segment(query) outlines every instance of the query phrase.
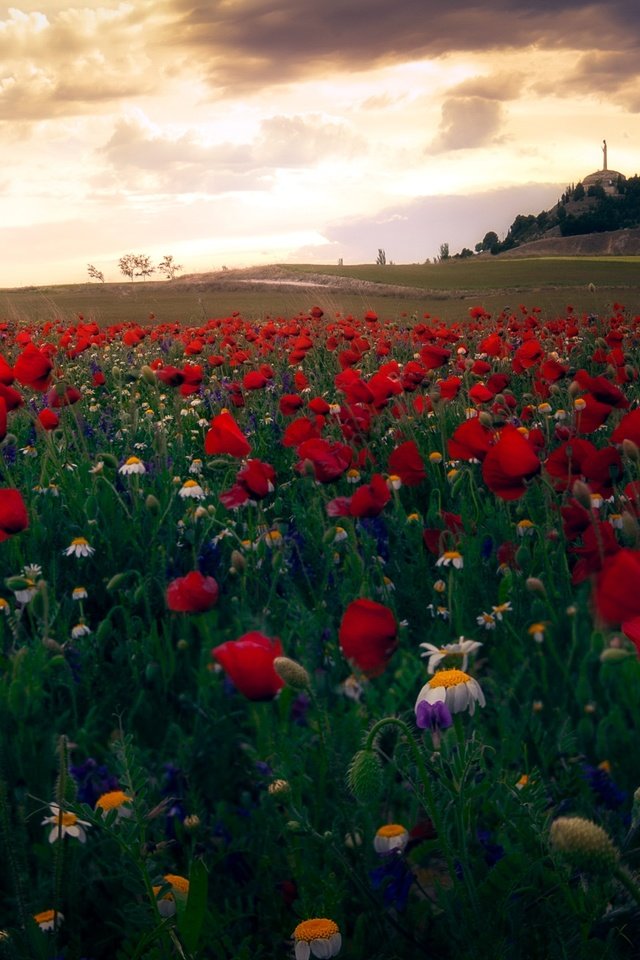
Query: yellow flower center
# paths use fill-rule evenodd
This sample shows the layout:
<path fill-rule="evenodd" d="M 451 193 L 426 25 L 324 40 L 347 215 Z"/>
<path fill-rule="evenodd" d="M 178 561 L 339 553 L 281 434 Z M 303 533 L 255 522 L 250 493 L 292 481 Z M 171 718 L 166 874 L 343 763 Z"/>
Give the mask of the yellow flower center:
<path fill-rule="evenodd" d="M 458 669 L 450 669 L 436 672 L 428 683 L 431 688 L 440 687 L 446 688 L 454 687 L 463 683 L 467 683 L 472 679 L 468 674 Z"/>
<path fill-rule="evenodd" d="M 189 891 L 189 880 L 179 875 L 168 874 L 163 877 L 165 882 L 170 884 L 174 891 L 184 896 L 187 896 Z"/>
<path fill-rule="evenodd" d="M 36 923 L 40 924 L 45 923 L 49 923 L 53 921 L 55 914 L 53 909 L 49 909 L 38 913 L 34 915 L 34 919 Z"/>
<path fill-rule="evenodd" d="M 77 816 L 73 812 L 60 811 L 58 815 L 57 821 L 60 826 L 67 827 L 72 826 L 76 824 L 78 820 Z"/>
<path fill-rule="evenodd" d="M 88 546 L 88 541 L 83 537 L 77 537 L 72 539 L 72 546 Z"/>
<path fill-rule="evenodd" d="M 136 465 L 142 462 L 140 460 L 138 457 L 134 456 L 130 456 L 126 461 L 126 465 Z"/>
<path fill-rule="evenodd" d="M 198 486 L 197 482 L 195 480 L 189 479 L 184 482 L 183 487 L 184 488 L 192 488 Z"/>
<path fill-rule="evenodd" d="M 127 802 L 131 802 L 132 798 L 125 794 L 123 791 L 118 790 L 108 792 L 100 796 L 96 802 L 96 807 L 97 807 L 106 812 L 117 808 Z"/>
<path fill-rule="evenodd" d="M 407 832 L 405 827 L 399 824 L 385 824 L 376 831 L 376 836 L 387 838 L 397 837 L 406 833 Z"/>
<path fill-rule="evenodd" d="M 295 928 L 293 936 L 298 941 L 304 941 L 309 942 L 318 939 L 328 939 L 333 935 L 339 933 L 339 929 L 337 925 L 334 921 L 324 918 L 314 918 L 302 922 Z"/>

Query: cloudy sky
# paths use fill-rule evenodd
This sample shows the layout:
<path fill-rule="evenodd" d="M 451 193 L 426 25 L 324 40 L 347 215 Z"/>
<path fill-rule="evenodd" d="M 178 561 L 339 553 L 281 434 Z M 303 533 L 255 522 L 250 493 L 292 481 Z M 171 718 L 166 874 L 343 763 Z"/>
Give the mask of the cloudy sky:
<path fill-rule="evenodd" d="M 83 0 L 16 0 L 16 6 L 0 6 L 0 286 L 85 281 L 89 261 L 113 280 L 122 279 L 116 262 L 124 252 L 145 252 L 156 262 L 169 253 L 189 272 L 280 261 L 373 262 L 380 246 L 394 262 L 423 262 L 448 242 L 452 253 L 478 242 L 489 229 L 503 235 L 517 213 L 536 213 L 553 205 L 563 187 L 602 167 L 602 139 L 607 138 L 609 167 L 630 175 L 640 172 L 640 6 L 636 0 L 493 0 L 292 0 L 125 0 L 100 4 Z"/>

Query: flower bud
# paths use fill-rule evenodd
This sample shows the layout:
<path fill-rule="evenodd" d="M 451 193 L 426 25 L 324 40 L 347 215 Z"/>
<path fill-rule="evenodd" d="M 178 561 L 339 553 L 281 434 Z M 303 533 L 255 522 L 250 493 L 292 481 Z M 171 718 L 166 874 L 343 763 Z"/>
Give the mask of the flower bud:
<path fill-rule="evenodd" d="M 620 854 L 610 837 L 600 826 L 589 820 L 579 817 L 560 817 L 551 824 L 550 839 L 552 847 L 564 857 L 570 864 L 578 869 L 593 873 L 609 873 L 617 866 Z"/>
<path fill-rule="evenodd" d="M 285 683 L 288 686 L 295 690 L 302 690 L 310 688 L 310 678 L 306 669 L 299 663 L 287 657 L 281 656 L 275 658 L 273 662 L 273 668 L 276 673 Z"/>

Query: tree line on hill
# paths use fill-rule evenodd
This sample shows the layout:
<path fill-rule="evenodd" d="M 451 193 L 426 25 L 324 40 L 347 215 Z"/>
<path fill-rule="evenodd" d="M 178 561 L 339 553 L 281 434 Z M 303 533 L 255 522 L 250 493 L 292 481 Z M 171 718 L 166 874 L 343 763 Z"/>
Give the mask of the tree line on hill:
<path fill-rule="evenodd" d="M 590 185 L 586 190 L 581 182 L 567 189 L 562 195 L 555 207 L 548 211 L 543 211 L 537 215 L 518 215 L 511 225 L 503 241 L 499 240 L 498 235 L 493 231 L 488 232 L 480 243 L 476 245 L 476 252 L 489 251 L 496 254 L 544 237 L 551 231 L 564 237 L 632 228 L 640 226 L 640 178 L 636 175 L 626 179 L 620 178 L 616 185 L 616 194 L 607 194 L 600 184 Z"/>
<path fill-rule="evenodd" d="M 144 254 L 130 254 L 122 255 L 118 262 L 120 273 L 131 281 L 138 277 L 142 277 L 144 281 L 155 272 L 162 274 L 167 280 L 173 280 L 184 267 L 176 263 L 173 255 L 165 255 L 158 265 L 154 266 L 149 256 Z M 89 262 L 87 269 L 89 278 L 104 283 L 105 279 L 104 273 Z"/>

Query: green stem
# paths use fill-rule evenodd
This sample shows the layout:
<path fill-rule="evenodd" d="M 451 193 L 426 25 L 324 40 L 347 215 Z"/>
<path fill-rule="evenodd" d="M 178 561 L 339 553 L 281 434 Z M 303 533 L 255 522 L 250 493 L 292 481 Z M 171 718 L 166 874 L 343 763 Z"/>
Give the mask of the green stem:
<path fill-rule="evenodd" d="M 640 904 L 640 888 L 623 865 L 618 865 L 614 870 L 613 874 L 618 881 L 624 886 L 639 906 Z"/>

